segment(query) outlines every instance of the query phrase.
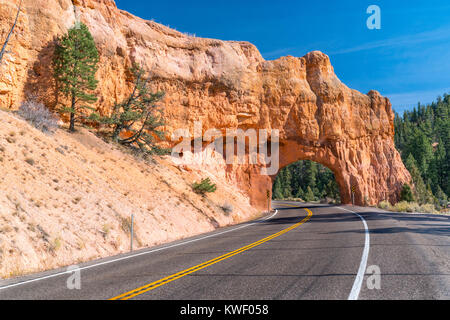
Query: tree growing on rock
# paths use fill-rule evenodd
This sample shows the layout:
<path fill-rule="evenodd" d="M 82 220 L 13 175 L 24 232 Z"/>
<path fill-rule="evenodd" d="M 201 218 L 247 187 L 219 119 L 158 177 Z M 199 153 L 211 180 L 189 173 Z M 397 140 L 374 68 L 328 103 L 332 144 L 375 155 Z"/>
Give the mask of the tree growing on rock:
<path fill-rule="evenodd" d="M 217 188 L 216 184 L 212 183 L 209 177 L 205 179 L 198 183 L 197 182 L 193 183 L 192 187 L 194 191 L 195 192 L 204 196 L 207 193 L 211 193 L 215 192 Z"/>
<path fill-rule="evenodd" d="M 91 120 L 97 121 L 112 127 L 112 139 L 120 144 L 132 147 L 135 146 L 144 154 L 164 154 L 169 153 L 167 149 L 162 148 L 157 145 L 157 139 L 164 140 L 164 133 L 157 129 L 164 125 L 161 113 L 157 103 L 161 101 L 165 94 L 161 92 L 152 93 L 149 87 L 149 81 L 144 70 L 141 66 L 135 65 L 131 70 L 135 81 L 133 90 L 129 97 L 120 103 L 114 105 L 111 115 L 102 117 L 96 114 L 91 114 Z M 127 135 L 121 135 L 124 131 Z"/>
<path fill-rule="evenodd" d="M 0 64 L 1 64 L 3 57 L 6 51 L 6 49 L 12 35 L 17 24 L 18 19 L 21 11 L 22 1 L 23 0 L 21 0 L 19 4 L 15 20 L 6 38 L 0 51 Z"/>
<path fill-rule="evenodd" d="M 99 56 L 94 40 L 87 26 L 82 23 L 78 23 L 68 31 L 68 33 L 64 35 L 57 41 L 53 63 L 54 76 L 56 80 L 58 91 L 62 93 L 66 98 L 70 100 L 70 107 L 65 106 L 59 110 L 62 113 L 68 113 L 70 116 L 69 132 L 75 132 L 75 122 L 84 117 L 81 113 L 82 108 L 92 110 L 94 109 L 81 103 L 92 103 L 97 101 L 97 97 L 92 93 L 97 87 L 98 81 L 94 78 L 98 68 Z"/>

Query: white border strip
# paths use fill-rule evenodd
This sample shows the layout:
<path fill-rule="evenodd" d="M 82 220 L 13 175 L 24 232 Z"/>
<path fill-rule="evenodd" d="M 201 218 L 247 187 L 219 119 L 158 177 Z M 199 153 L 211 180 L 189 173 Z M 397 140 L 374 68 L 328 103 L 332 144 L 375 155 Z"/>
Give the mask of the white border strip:
<path fill-rule="evenodd" d="M 270 219 L 279 213 L 276 209 L 274 213 L 270 216 L 256 222 L 244 225 L 236 228 L 206 236 L 195 239 L 190 240 L 176 244 L 135 254 L 124 257 L 119 258 L 102 262 L 87 266 L 77 269 L 79 271 L 92 268 L 99 266 L 108 264 L 120 261 L 125 260 L 144 255 L 184 245 L 202 240 L 220 235 L 234 231 L 251 226 L 257 224 L 261 221 L 265 221 Z M 74 270 L 70 270 L 53 274 L 46 276 L 28 280 L 0 287 L 0 291 L 5 289 L 22 285 L 51 278 L 60 276 L 61 275 L 73 273 Z"/>
<path fill-rule="evenodd" d="M 357 275 L 354 282 L 352 289 L 348 297 L 348 300 L 358 300 L 359 295 L 364 277 L 368 259 L 370 246 L 370 234 L 369 229 L 365 220 L 362 216 L 355 212 L 341 207 L 337 207 L 337 208 L 353 213 L 359 217 L 362 221 L 365 229 L 365 243 L 363 252 L 360 264 Z"/>

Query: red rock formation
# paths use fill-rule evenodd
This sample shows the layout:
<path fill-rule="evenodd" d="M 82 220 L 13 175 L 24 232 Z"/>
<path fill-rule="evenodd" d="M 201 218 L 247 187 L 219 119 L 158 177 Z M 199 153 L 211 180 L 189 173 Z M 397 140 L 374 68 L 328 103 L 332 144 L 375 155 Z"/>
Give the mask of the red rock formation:
<path fill-rule="evenodd" d="M 128 69 L 136 61 L 151 72 L 153 89 L 166 91 L 165 108 L 168 134 L 179 128 L 189 128 L 197 120 L 203 121 L 203 129 L 249 128 L 280 129 L 280 163 L 284 166 L 301 159 L 313 160 L 327 166 L 335 173 L 343 202 L 351 202 L 350 186 L 356 185 L 355 200 L 357 204 L 374 204 L 388 196 L 391 201 L 396 201 L 403 184 L 412 180 L 394 146 L 393 113 L 388 99 L 373 90 L 366 95 L 346 87 L 335 74 L 327 55 L 316 51 L 299 58 L 287 56 L 274 61 L 265 61 L 255 47 L 250 43 L 196 38 L 176 31 L 156 23 L 143 20 L 117 8 L 113 0 L 52 0 L 24 0 L 24 9 L 4 62 L 0 68 L 0 106 L 15 109 L 28 93 L 37 93 L 49 107 L 54 107 L 59 98 L 55 92 L 50 69 L 54 38 L 64 32 L 78 19 L 87 24 L 93 35 L 101 55 L 101 62 L 97 77 L 100 81 L 98 89 L 99 101 L 97 107 L 106 114 L 113 103 L 125 97 L 131 88 Z M 250 194 L 255 206 L 266 207 L 266 190 L 271 188 L 271 177 L 261 176 L 257 166 L 229 165 L 227 171 L 229 178 L 237 180 L 242 188 Z M 14 17 L 15 1 L 0 0 L 0 35 L 4 35 Z"/>

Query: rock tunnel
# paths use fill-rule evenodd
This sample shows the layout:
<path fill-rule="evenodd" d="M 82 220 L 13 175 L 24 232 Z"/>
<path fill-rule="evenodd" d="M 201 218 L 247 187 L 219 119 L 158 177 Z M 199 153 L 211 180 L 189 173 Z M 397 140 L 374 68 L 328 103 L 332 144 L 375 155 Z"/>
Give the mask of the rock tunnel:
<path fill-rule="evenodd" d="M 213 128 L 224 131 L 228 128 L 279 130 L 280 168 L 298 160 L 312 160 L 330 168 L 334 173 L 340 188 L 342 202 L 351 203 L 351 188 L 355 185 L 355 203 L 361 205 L 373 205 L 386 198 L 393 202 L 398 199 L 403 184 L 412 181 L 394 145 L 394 117 L 389 100 L 375 91 L 363 94 L 344 85 L 335 74 L 328 56 L 318 51 L 311 52 L 302 57 L 287 56 L 267 62 L 253 44 L 240 41 L 225 41 L 192 37 L 150 21 L 142 20 L 118 10 L 114 4 L 92 1 L 89 5 L 82 3 L 78 6 L 79 19 L 89 27 L 96 42 L 101 60 L 96 76 L 99 80 L 96 92 L 99 101 L 93 105 L 100 114 L 108 114 L 115 103 L 124 99 L 132 91 L 133 83 L 128 70 L 136 62 L 149 72 L 152 90 L 165 92 L 164 108 L 165 130 L 171 146 L 176 142 L 169 137 L 179 128 L 192 128 L 194 121 L 202 121 L 204 131 Z M 26 38 L 11 43 L 10 51 L 22 53 L 14 60 L 14 68 L 4 68 L 0 76 L 0 105 L 15 109 L 32 92 L 49 107 L 54 108 L 57 103 L 50 64 L 54 46 L 53 39 L 66 31 L 76 20 L 73 5 L 58 7 L 47 1 L 40 1 L 40 12 L 31 11 L 23 16 L 31 23 L 19 23 Z M 224 167 L 228 179 L 235 180 L 239 188 L 248 194 L 254 207 L 266 208 L 267 193 L 276 174 L 269 176 L 260 175 L 260 165 L 231 165 Z M 104 36 L 109 33 L 114 33 L 114 40 Z M 46 25 L 36 22 L 46 20 Z M 11 10 L 5 14 L 10 17 Z"/>

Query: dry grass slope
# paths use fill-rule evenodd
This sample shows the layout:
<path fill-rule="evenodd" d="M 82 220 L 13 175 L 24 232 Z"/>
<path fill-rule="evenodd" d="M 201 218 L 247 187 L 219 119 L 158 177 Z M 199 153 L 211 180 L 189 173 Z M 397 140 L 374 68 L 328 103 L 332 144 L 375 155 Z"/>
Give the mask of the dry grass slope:
<path fill-rule="evenodd" d="M 135 247 L 151 246 L 212 230 L 217 227 L 241 222 L 259 215 L 249 204 L 249 200 L 233 185 L 225 181 L 224 177 L 215 176 L 215 170 L 185 170 L 174 165 L 169 158 L 156 158 L 154 164 L 142 161 L 101 140 L 92 133 L 84 129 L 74 135 L 60 129 L 53 135 L 45 134 L 9 112 L 0 111 L 0 277 L 9 277 L 78 263 L 127 251 L 129 247 L 129 217 L 133 212 L 136 223 Z M 209 176 L 220 191 L 203 197 L 194 193 L 191 187 L 192 183 Z M 227 211 L 221 208 L 227 202 Z"/>

